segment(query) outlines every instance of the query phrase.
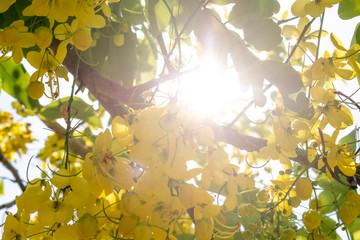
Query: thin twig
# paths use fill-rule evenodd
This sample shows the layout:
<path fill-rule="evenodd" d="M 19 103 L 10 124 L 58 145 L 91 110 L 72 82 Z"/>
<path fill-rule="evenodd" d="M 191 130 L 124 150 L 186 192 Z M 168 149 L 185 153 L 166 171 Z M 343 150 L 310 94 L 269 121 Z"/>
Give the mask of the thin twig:
<path fill-rule="evenodd" d="M 17 169 L 15 169 L 5 156 L 4 156 L 2 151 L 0 148 L 0 162 L 2 162 L 7 169 L 12 173 L 15 178 L 17 184 L 18 184 L 22 191 L 25 191 L 26 187 L 23 183 L 18 173 Z"/>
<path fill-rule="evenodd" d="M 354 100 L 343 93 L 339 91 L 335 91 L 334 93 L 336 94 L 344 97 L 350 101 L 356 106 L 359 111 L 360 111 L 360 105 L 354 101 Z"/>
<path fill-rule="evenodd" d="M 90 149 L 85 147 L 77 138 L 71 137 L 69 140 L 69 146 L 72 152 L 79 155 L 83 158 L 85 158 L 86 154 L 92 150 Z M 44 119 L 41 119 L 46 126 L 51 130 L 57 134 L 61 137 L 64 138 L 66 133 L 66 129 L 62 127 L 59 123 L 55 122 L 48 121 Z"/>
<path fill-rule="evenodd" d="M 16 204 L 16 200 L 13 200 L 13 201 L 6 203 L 2 205 L 0 205 L 0 209 L 4 209 L 5 208 L 6 209 L 11 207 Z"/>
<path fill-rule="evenodd" d="M 69 99 L 68 102 L 68 109 L 67 107 L 68 117 L 66 122 L 67 124 L 67 126 L 65 134 L 65 139 L 66 137 L 65 144 L 66 157 L 65 160 L 65 169 L 68 169 L 69 167 L 69 162 L 70 164 L 69 157 L 70 149 L 69 145 L 71 130 L 71 108 L 72 106 L 74 93 L 75 85 L 76 82 L 78 77 L 78 73 L 80 60 L 80 56 L 79 55 L 76 64 L 75 72 L 72 86 L 71 90 L 71 94 Z"/>
<path fill-rule="evenodd" d="M 286 64 L 289 63 L 297 48 L 304 37 L 307 31 L 316 18 L 313 18 L 310 22 L 306 24 L 299 37 L 296 44 L 295 45 L 292 49 L 288 57 L 285 62 Z"/>
<path fill-rule="evenodd" d="M 295 17 L 297 16 L 287 19 L 283 20 L 279 20 L 277 23 L 277 25 L 281 25 L 282 24 L 296 19 L 300 17 Z"/>

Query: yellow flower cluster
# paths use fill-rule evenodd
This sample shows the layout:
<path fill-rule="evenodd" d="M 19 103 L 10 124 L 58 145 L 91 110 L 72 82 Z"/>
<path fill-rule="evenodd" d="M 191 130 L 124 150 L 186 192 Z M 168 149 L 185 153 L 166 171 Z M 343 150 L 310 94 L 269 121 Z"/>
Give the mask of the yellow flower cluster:
<path fill-rule="evenodd" d="M 30 130 L 29 129 L 29 124 L 18 123 L 14 122 L 13 118 L 11 114 L 7 112 L 0 112 L 0 148 L 4 155 L 8 160 L 14 160 L 16 154 L 20 155 L 26 153 L 27 149 L 26 144 L 33 142 L 33 138 Z"/>
<path fill-rule="evenodd" d="M 32 16 L 45 17 L 48 19 L 49 23 L 44 22 L 42 26 L 28 28 L 23 20 L 14 21 L 11 25 L 0 31 L 0 47 L 1 53 L 0 60 L 4 61 L 8 60 L 7 53 L 12 52 L 11 56 L 15 63 L 19 64 L 23 58 L 23 49 L 32 47 L 31 51 L 27 52 L 26 58 L 33 67 L 37 69 L 31 77 L 28 92 L 30 97 L 34 99 L 38 99 L 45 94 L 45 85 L 47 85 L 50 93 L 45 95 L 50 98 L 54 99 L 59 96 L 59 77 L 68 80 L 68 73 L 66 68 L 62 64 L 67 54 L 67 45 L 71 44 L 81 51 L 87 50 L 94 42 L 90 34 L 90 28 L 103 28 L 106 24 L 105 18 L 111 18 L 111 11 L 107 1 L 90 0 L 59 0 L 55 1 L 51 0 L 35 0 L 22 11 L 22 15 L 28 17 Z M 2 1 L 0 4 L 0 13 L 4 12 L 16 1 Z M 54 37 L 61 41 L 55 54 L 50 47 Z M 117 42 L 120 47 L 123 43 L 123 39 L 118 39 Z M 47 81 L 43 80 L 45 75 L 48 79 Z M 110 2 L 117 2 L 120 0 L 113 0 Z M 71 24 L 66 23 L 71 19 Z"/>
<path fill-rule="evenodd" d="M 240 169 L 231 164 L 225 151 L 214 143 L 212 130 L 204 127 L 200 120 L 192 119 L 184 110 L 180 110 L 175 104 L 165 107 L 155 107 L 146 109 L 125 119 L 120 117 L 114 118 L 112 122 L 112 133 L 108 128 L 97 136 L 92 152 L 87 154 L 81 171 L 58 169 L 51 178 L 35 179 L 29 183 L 23 195 L 16 199 L 18 211 L 15 215 L 8 215 L 5 224 L 3 239 L 22 238 L 37 239 L 41 238 L 62 239 L 67 238 L 76 239 L 133 238 L 141 240 L 160 239 L 174 239 L 177 233 L 194 233 L 199 239 L 210 240 L 213 236 L 230 237 L 240 230 L 238 225 L 226 226 L 217 218 L 223 212 L 232 211 L 238 204 L 237 192 L 239 188 L 244 191 L 254 188 L 254 181 L 251 176 L 236 172 Z M 227 189 L 229 193 L 223 206 L 214 204 L 214 197 L 207 191 L 211 182 L 222 185 L 227 182 Z M 201 155 L 208 160 L 206 165 L 190 169 L 187 165 Z M 255 208 L 250 203 L 246 209 L 239 207 L 239 216 L 250 216 L 254 214 Z M 196 176 L 202 173 L 201 185 L 197 186 L 188 182 L 196 180 Z M 54 142 L 58 143 L 54 136 L 49 138 L 50 149 L 54 148 Z M 52 151 L 46 152 L 42 155 L 52 158 Z M 191 226 L 195 222 L 195 233 Z M 227 230 L 220 230 L 223 226 Z"/>

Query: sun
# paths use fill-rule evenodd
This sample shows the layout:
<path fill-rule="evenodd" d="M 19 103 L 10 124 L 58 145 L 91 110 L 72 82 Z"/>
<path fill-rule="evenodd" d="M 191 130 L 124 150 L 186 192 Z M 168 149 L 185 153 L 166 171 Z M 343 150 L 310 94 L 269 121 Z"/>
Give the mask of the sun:
<path fill-rule="evenodd" d="M 223 116 L 226 112 L 228 110 L 236 104 L 238 106 L 242 98 L 242 94 L 239 82 L 236 75 L 221 67 L 221 64 L 213 57 L 207 57 L 197 69 L 181 77 L 178 84 L 178 99 L 179 103 L 183 104 L 198 114 L 209 118 Z"/>

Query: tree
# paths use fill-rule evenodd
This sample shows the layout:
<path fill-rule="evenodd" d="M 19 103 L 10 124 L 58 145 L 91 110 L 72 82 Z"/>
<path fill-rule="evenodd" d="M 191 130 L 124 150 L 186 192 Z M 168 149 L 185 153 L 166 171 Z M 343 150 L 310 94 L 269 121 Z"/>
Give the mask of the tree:
<path fill-rule="evenodd" d="M 24 192 L 13 201 L 2 205 L 1 210 L 16 205 L 16 212 L 6 211 L 2 239 L 134 239 L 138 240 L 163 239 L 340 239 L 338 229 L 345 230 L 348 238 L 358 239 L 360 197 L 357 192 L 360 168 L 358 161 L 357 129 L 352 116 L 360 107 L 353 97 L 359 87 L 356 79 L 359 73 L 360 27 L 356 27 L 350 47 L 346 48 L 334 33 L 328 34 L 323 27 L 326 9 L 339 4 L 339 16 L 345 20 L 360 15 L 358 0 L 294 0 L 290 10 L 278 17 L 281 6 L 279 0 L 56 0 L 5 0 L 0 3 L 1 89 L 16 99 L 12 106 L 26 120 L 29 115 L 37 116 L 53 132 L 37 155 L 29 159 L 27 171 L 38 171 L 39 178 L 24 180 L 12 163 L 17 158 L 26 164 L 27 145 L 35 139 L 27 124 L 16 122 L 10 113 L 0 112 L 0 161 L 13 175 L 14 181 Z M 214 103 L 219 102 L 227 95 L 233 96 L 218 109 L 212 104 L 213 111 L 221 111 L 223 115 L 202 115 L 182 96 L 190 89 L 181 87 L 186 84 L 192 88 L 202 82 L 196 94 L 209 91 L 213 76 L 195 77 L 201 71 L 214 73 L 214 69 L 218 70 L 215 80 Z M 328 37 L 336 49 L 332 53 L 319 51 L 319 44 Z M 353 94 L 347 94 L 337 87 L 345 80 L 357 86 Z M 221 89 L 234 79 L 237 96 Z M 37 70 L 29 74 L 21 64 L 26 61 Z M 39 162 L 37 169 L 31 169 L 30 160 Z M 52 100 L 50 104 L 41 104 L 44 97 Z M 62 86 L 66 82 L 71 83 L 69 88 Z M 254 109 L 262 114 L 250 114 Z"/>

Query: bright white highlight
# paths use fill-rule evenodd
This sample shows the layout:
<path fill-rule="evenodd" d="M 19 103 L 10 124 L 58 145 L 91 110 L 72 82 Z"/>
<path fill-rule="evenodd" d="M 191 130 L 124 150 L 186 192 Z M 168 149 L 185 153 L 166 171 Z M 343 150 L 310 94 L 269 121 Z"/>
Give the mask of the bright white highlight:
<path fill-rule="evenodd" d="M 239 99 L 241 92 L 236 78 L 228 76 L 225 70 L 222 70 L 215 58 L 208 57 L 210 58 L 205 59 L 199 69 L 195 71 L 185 75 L 180 79 L 178 93 L 178 98 L 179 102 L 187 106 L 196 113 L 204 117 L 216 117 L 221 116 L 229 105 L 231 105 L 237 99 Z"/>

